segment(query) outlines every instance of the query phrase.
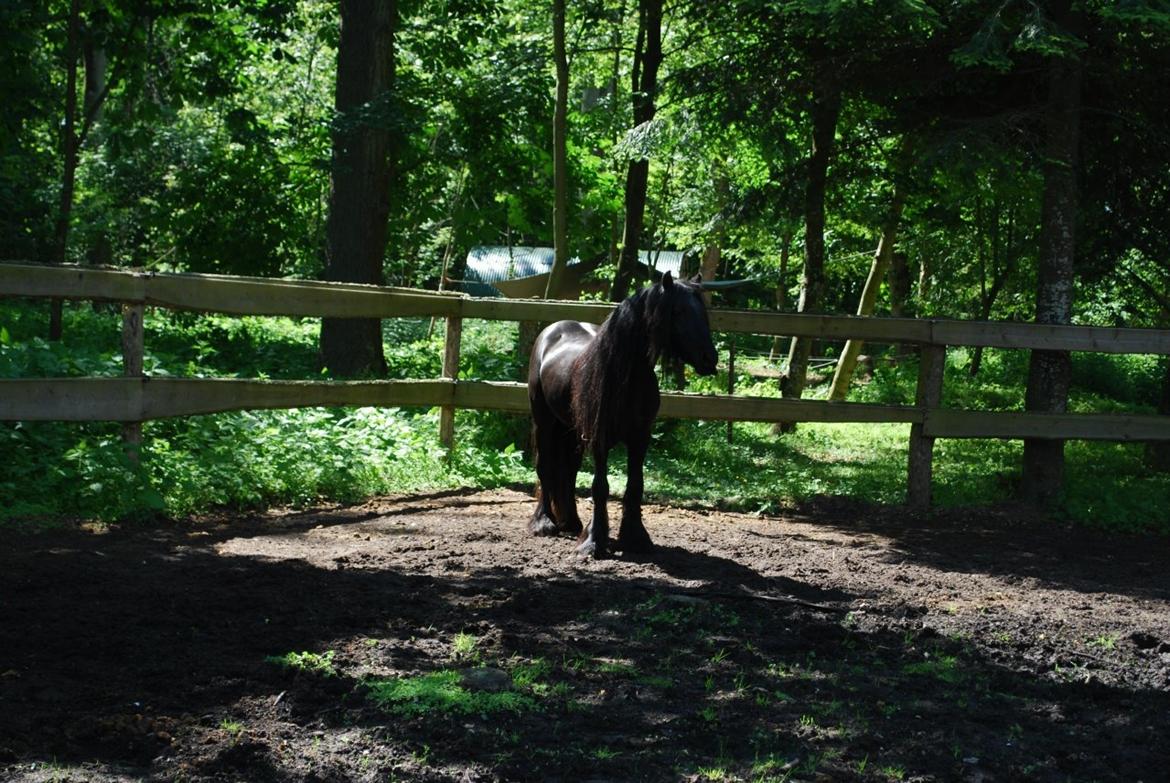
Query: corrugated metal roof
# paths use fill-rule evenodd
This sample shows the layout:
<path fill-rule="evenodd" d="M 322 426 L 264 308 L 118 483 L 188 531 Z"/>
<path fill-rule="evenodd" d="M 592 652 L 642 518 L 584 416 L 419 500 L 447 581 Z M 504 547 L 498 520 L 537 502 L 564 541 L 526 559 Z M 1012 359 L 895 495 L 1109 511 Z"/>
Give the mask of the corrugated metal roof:
<path fill-rule="evenodd" d="M 643 250 L 640 255 L 640 262 L 660 273 L 670 271 L 673 277 L 680 277 L 684 252 L 674 250 L 657 250 L 649 251 Z"/>
<path fill-rule="evenodd" d="M 551 269 L 554 255 L 553 248 L 521 246 L 477 246 L 468 253 L 466 270 L 462 280 L 452 281 L 456 289 L 478 297 L 501 297 L 506 295 L 495 284 L 548 275 Z M 675 250 L 643 250 L 640 254 L 641 263 L 656 272 L 655 278 L 668 271 L 677 278 L 681 278 L 684 252 Z M 504 287 L 510 289 L 510 295 L 519 297 L 542 296 L 545 282 L 529 280 L 528 285 L 514 284 Z M 600 263 L 600 258 L 583 265 L 578 257 L 569 260 L 570 267 L 581 266 L 576 271 L 568 296 L 577 296 L 572 292 L 572 285 L 580 290 L 582 278 L 592 272 Z M 750 281 L 738 280 L 709 283 L 713 289 L 735 288 Z"/>
<path fill-rule="evenodd" d="M 553 248 L 545 247 L 509 246 L 475 246 L 468 254 L 465 278 L 466 283 L 491 283 L 547 273 L 551 270 L 554 256 Z M 676 277 L 681 271 L 683 252 L 674 250 L 650 251 L 643 250 L 640 255 L 640 262 L 660 272 L 670 271 Z M 569 260 L 570 266 L 581 262 L 578 257 Z"/>
<path fill-rule="evenodd" d="M 537 275 L 550 271 L 553 263 L 554 255 L 553 248 L 544 247 L 506 246 L 481 246 L 472 248 L 467 257 L 467 271 L 465 278 L 469 281 L 488 283 Z M 570 265 L 580 262 L 578 257 L 569 260 Z"/>

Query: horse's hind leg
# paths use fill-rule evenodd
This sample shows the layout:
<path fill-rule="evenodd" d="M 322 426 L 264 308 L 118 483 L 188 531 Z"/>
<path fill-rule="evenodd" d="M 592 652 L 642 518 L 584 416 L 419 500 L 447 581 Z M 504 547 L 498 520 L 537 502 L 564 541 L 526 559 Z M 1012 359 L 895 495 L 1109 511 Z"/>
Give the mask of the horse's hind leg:
<path fill-rule="evenodd" d="M 579 535 L 582 531 L 583 527 L 578 514 L 576 503 L 576 478 L 582 462 L 583 455 L 575 432 L 567 429 L 563 442 L 564 450 L 560 484 L 557 498 L 559 529 L 574 535 Z"/>
<path fill-rule="evenodd" d="M 544 417 L 538 415 L 534 403 L 534 417 L 533 434 L 537 475 L 536 499 L 537 503 L 529 524 L 529 531 L 534 535 L 555 535 L 557 531 L 557 524 L 550 495 L 558 491 L 557 481 L 555 475 L 556 445 L 549 436 L 552 422 L 540 420 Z"/>
<path fill-rule="evenodd" d="M 577 513 L 574 493 L 577 468 L 581 460 L 576 434 L 556 417 L 539 395 L 532 403 L 537 477 L 537 505 L 529 525 L 530 532 L 536 535 L 554 535 L 561 530 L 575 534 L 580 531 L 581 525 Z"/>

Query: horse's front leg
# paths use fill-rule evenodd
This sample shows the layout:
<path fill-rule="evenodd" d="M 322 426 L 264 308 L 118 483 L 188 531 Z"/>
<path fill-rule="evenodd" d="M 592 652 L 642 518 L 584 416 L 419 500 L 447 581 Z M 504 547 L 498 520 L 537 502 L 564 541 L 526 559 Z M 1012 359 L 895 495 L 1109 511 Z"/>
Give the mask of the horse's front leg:
<path fill-rule="evenodd" d="M 593 508 L 591 521 L 581 535 L 580 542 L 576 550 L 579 554 L 596 558 L 604 557 L 607 553 L 608 541 L 608 524 L 607 501 L 609 492 L 607 474 L 608 451 L 603 448 L 594 448 L 594 479 L 592 485 L 592 494 Z"/>
<path fill-rule="evenodd" d="M 642 518 L 642 500 L 644 488 L 643 470 L 648 447 L 649 437 L 628 444 L 627 484 L 623 500 L 623 515 L 616 548 L 627 554 L 646 554 L 652 550 L 653 544 L 644 526 Z"/>

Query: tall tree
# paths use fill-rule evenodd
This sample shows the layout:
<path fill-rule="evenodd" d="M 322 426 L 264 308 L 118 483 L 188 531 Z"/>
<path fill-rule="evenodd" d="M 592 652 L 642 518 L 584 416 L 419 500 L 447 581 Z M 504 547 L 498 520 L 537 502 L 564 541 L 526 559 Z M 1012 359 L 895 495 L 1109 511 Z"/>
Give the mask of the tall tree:
<path fill-rule="evenodd" d="M 1049 93 L 1045 116 L 1044 188 L 1041 224 L 1041 249 L 1036 302 L 1036 323 L 1069 324 L 1072 314 L 1077 215 L 1077 180 L 1083 62 L 1078 40 L 1075 44 L 1053 59 L 1049 67 Z M 1025 404 L 1028 411 L 1062 412 L 1066 410 L 1071 374 L 1070 354 L 1066 351 L 1033 351 L 1030 360 Z M 1025 499 L 1042 506 L 1050 506 L 1058 500 L 1062 487 L 1064 463 L 1064 441 L 1030 439 L 1025 441 L 1022 492 Z M 1067 0 L 1054 9 L 1053 22 L 1072 36 L 1081 34 L 1081 18 Z"/>
<path fill-rule="evenodd" d="M 912 146 L 908 139 L 904 138 L 897 156 L 898 160 L 895 166 L 893 189 L 887 215 L 881 230 L 878 245 L 859 302 L 856 315 L 864 317 L 873 315 L 879 288 L 891 265 L 907 192 L 906 171 L 910 164 Z M 828 399 L 834 401 L 843 401 L 847 394 L 864 341 L 860 339 L 848 339 L 845 344 L 838 360 Z"/>
<path fill-rule="evenodd" d="M 631 80 L 634 128 L 644 126 L 654 119 L 656 109 L 655 99 L 658 86 L 658 71 L 663 58 L 661 36 L 663 9 L 663 0 L 639 0 L 639 22 Z M 622 248 L 610 295 L 611 301 L 620 301 L 627 296 L 635 275 L 641 243 L 649 172 L 649 157 L 641 156 L 629 161 L 624 194 L 625 222 L 622 237 Z"/>
<path fill-rule="evenodd" d="M 340 0 L 341 22 L 338 49 L 330 192 L 326 230 L 326 279 L 342 282 L 381 284 L 390 204 L 392 116 L 396 16 L 396 0 Z M 339 376 L 386 372 L 379 319 L 326 318 L 322 320 L 320 344 L 323 363 Z"/>
<path fill-rule="evenodd" d="M 825 287 L 825 199 L 828 168 L 833 152 L 837 123 L 841 106 L 840 89 L 827 61 L 819 57 L 815 69 L 810 113 L 811 134 L 805 195 L 805 255 L 798 309 L 799 313 L 815 313 L 820 311 Z M 793 337 L 789 351 L 787 371 L 781 383 L 782 396 L 786 398 L 800 398 L 805 387 L 812 340 L 804 337 Z"/>
<path fill-rule="evenodd" d="M 55 222 L 52 262 L 59 264 L 65 264 L 75 188 L 79 144 L 76 129 L 77 97 L 77 69 L 81 22 L 79 0 L 71 0 L 68 21 L 67 43 L 65 47 L 66 85 L 64 116 L 61 133 L 62 175 L 57 217 Z M 49 341 L 61 340 L 62 335 L 62 299 L 52 299 L 50 305 Z"/>
<path fill-rule="evenodd" d="M 568 201 L 567 162 L 567 124 L 569 71 L 565 43 L 565 0 L 553 0 L 554 59 L 556 75 L 556 91 L 553 126 L 554 209 L 553 214 L 554 260 L 546 286 L 545 298 L 559 298 L 563 296 L 562 283 L 569 260 L 567 223 Z"/>

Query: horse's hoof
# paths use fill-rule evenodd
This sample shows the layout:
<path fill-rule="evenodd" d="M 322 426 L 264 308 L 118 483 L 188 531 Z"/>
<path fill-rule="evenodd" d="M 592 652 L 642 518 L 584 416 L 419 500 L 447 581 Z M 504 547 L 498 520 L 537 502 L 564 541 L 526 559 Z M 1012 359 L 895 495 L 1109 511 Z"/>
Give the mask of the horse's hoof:
<path fill-rule="evenodd" d="M 534 516 L 529 525 L 529 529 L 533 536 L 549 536 L 557 534 L 557 527 L 553 521 L 546 515 Z"/>
<path fill-rule="evenodd" d="M 643 533 L 642 535 L 635 536 L 631 536 L 624 538 L 619 535 L 617 542 L 617 548 L 625 554 L 638 555 L 645 555 L 651 553 L 654 548 L 653 542 L 647 534 Z"/>
<path fill-rule="evenodd" d="M 578 521 L 575 525 L 566 525 L 560 530 L 564 533 L 575 536 L 580 536 L 583 530 L 582 524 Z"/>
<path fill-rule="evenodd" d="M 576 547 L 575 552 L 578 556 L 584 558 L 601 559 L 605 557 L 607 553 L 604 546 L 600 545 L 595 541 L 587 539 Z"/>

